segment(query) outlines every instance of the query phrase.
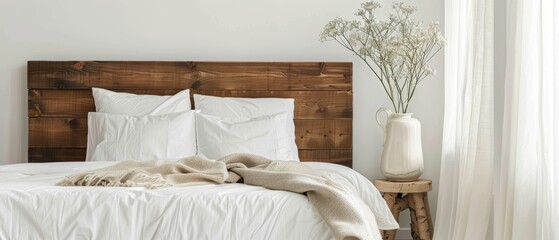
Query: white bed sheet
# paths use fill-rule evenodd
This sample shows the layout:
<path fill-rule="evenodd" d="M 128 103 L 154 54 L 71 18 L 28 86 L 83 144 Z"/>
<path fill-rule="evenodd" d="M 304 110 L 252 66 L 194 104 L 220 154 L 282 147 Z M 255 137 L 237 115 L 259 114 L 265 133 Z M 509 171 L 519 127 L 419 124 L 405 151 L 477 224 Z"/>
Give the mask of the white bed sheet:
<path fill-rule="evenodd" d="M 270 190 L 260 187 L 241 184 L 205 185 L 185 187 L 175 187 L 153 190 L 143 188 L 93 187 L 59 187 L 53 185 L 69 174 L 110 166 L 115 162 L 67 162 L 65 163 L 29 163 L 0 166 L 0 239 L 240 239 L 333 239 L 330 229 L 304 195 L 283 191 Z M 355 191 L 373 210 L 379 229 L 390 229 L 398 227 L 380 194 L 366 178 L 349 168 L 332 164 L 311 162 L 306 164 L 327 174 Z"/>

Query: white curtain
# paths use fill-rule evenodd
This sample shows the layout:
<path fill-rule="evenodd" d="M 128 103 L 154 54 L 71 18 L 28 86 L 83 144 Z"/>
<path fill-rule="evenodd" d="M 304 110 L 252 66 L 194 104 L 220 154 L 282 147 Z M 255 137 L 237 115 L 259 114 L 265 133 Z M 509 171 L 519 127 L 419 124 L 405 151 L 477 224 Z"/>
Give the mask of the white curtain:
<path fill-rule="evenodd" d="M 492 69 L 493 1 L 479 0 L 447 0 L 445 29 L 449 44 L 446 49 L 445 102 L 445 119 L 438 205 L 435 232 L 435 239 L 483 239 L 492 238 L 496 240 L 559 240 L 559 0 L 516 0 L 507 2 L 506 41 L 506 73 L 503 123 L 497 125 L 503 128 L 502 157 L 498 162 L 493 156 L 493 77 Z M 488 226 L 493 226 L 493 235 L 487 238 Z M 501 164 L 495 167 L 495 175 L 492 170 L 495 162 Z M 492 202 L 492 191 L 496 195 Z M 494 182 L 497 188 L 492 190 Z"/>
<path fill-rule="evenodd" d="M 442 240 L 485 239 L 491 215 L 493 170 L 494 155 L 493 144 L 494 139 L 493 106 L 493 0 L 446 0 L 445 5 L 445 33 L 448 44 L 445 49 L 445 106 L 442 154 L 436 220 L 434 238 Z"/>
<path fill-rule="evenodd" d="M 557 0 L 518 0 L 507 2 L 507 40 L 506 51 L 507 57 L 503 133 L 503 145 L 500 172 L 500 182 L 495 203 L 495 239 L 523 240 L 528 239 L 555 240 L 559 239 L 559 4 Z"/>

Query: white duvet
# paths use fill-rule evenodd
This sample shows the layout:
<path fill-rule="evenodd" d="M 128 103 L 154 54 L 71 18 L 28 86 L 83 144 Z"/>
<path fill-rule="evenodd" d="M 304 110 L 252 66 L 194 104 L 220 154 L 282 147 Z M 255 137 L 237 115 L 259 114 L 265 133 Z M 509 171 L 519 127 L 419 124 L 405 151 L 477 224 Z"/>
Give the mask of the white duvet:
<path fill-rule="evenodd" d="M 67 162 L 65 163 L 31 163 L 0 166 L 0 239 L 237 239 L 241 240 L 254 239 L 333 239 L 330 229 L 304 195 L 283 191 L 269 190 L 261 187 L 239 184 L 206 185 L 149 190 L 141 188 L 95 187 L 59 187 L 53 185 L 70 174 L 110 166 L 115 162 Z M 306 164 L 327 174 L 354 191 L 374 212 L 379 229 L 393 229 L 398 227 L 380 194 L 366 178 L 351 169 L 333 164 L 311 162 Z"/>

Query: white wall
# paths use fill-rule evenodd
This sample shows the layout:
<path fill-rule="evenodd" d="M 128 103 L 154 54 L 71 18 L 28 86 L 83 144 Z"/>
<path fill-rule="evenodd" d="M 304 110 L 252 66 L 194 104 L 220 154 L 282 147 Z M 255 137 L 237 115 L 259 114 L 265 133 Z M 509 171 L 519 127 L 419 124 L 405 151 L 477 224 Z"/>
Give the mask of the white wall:
<path fill-rule="evenodd" d="M 370 179 L 382 177 L 379 170 L 381 147 L 383 139 L 382 132 L 375 122 L 374 114 L 378 108 L 390 105 L 378 82 L 357 58 L 335 43 L 321 43 L 318 36 L 324 24 L 335 17 L 351 18 L 362 0 L 287 0 L 281 1 L 259 0 L 199 0 L 195 1 L 173 0 L 160 1 L 144 0 L 0 0 L 0 164 L 25 162 L 27 157 L 27 127 L 26 60 L 146 60 L 245 61 L 354 61 L 354 168 Z M 443 53 L 432 62 L 438 73 L 436 77 L 423 82 L 410 106 L 410 111 L 422 122 L 425 169 L 423 177 L 434 180 L 434 191 L 430 195 L 433 212 L 436 205 L 440 159 L 443 116 Z M 444 0 L 425 0 L 421 1 L 410 1 L 420 8 L 417 18 L 427 21 L 438 21 L 442 23 L 444 19 Z M 381 1 L 388 8 L 391 1 Z"/>

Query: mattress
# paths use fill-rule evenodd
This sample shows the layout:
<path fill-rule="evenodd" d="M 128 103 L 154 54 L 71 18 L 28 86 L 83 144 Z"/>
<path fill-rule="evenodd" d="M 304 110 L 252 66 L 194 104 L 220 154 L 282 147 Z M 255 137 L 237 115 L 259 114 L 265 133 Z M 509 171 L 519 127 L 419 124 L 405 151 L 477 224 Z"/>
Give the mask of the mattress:
<path fill-rule="evenodd" d="M 290 192 L 270 190 L 260 187 L 241 184 L 202 185 L 183 187 L 173 187 L 153 190 L 137 187 L 128 188 L 110 187 L 62 187 L 53 185 L 70 174 L 110 166 L 115 162 L 67 162 L 63 163 L 26 163 L 0 166 L 0 239 L 240 239 L 334 239 L 328 226 L 304 195 Z M 311 162 L 305 164 L 330 176 L 350 189 L 366 203 L 374 213 L 377 226 L 371 227 L 382 229 L 394 229 L 399 226 L 392 216 L 381 195 L 367 179 L 353 170 L 343 166 L 326 163 Z"/>

